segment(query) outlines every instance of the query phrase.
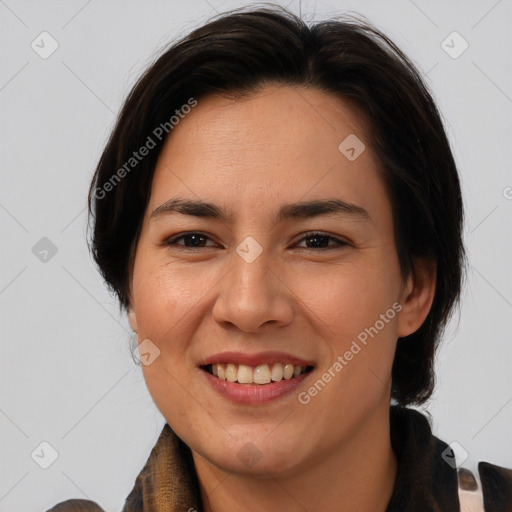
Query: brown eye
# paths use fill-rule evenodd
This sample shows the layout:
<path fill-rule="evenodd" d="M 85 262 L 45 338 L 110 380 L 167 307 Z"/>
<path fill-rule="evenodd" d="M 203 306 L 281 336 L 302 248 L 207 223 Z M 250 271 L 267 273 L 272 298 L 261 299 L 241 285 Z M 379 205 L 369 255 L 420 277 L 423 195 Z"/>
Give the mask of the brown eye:
<path fill-rule="evenodd" d="M 201 233 L 195 232 L 186 233 L 170 239 L 166 241 L 166 245 L 173 246 L 181 246 L 187 248 L 201 248 L 206 246 L 205 244 L 207 240 L 210 240 L 209 237 Z M 182 244 L 177 242 L 182 239 L 185 242 Z"/>
<path fill-rule="evenodd" d="M 306 244 L 310 244 L 305 248 L 320 249 L 329 249 L 341 247 L 349 244 L 346 242 L 330 235 L 322 233 L 316 232 L 312 232 L 314 233 L 309 233 L 300 240 L 300 242 L 307 241 Z M 329 241 L 333 241 L 335 243 L 333 245 L 329 245 Z"/>

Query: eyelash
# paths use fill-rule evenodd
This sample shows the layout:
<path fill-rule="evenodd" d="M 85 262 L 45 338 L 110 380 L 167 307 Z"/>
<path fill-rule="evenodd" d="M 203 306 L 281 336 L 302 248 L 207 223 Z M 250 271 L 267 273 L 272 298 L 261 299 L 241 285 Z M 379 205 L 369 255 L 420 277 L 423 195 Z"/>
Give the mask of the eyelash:
<path fill-rule="evenodd" d="M 297 242 L 299 242 L 316 237 L 330 239 L 335 241 L 336 245 L 332 246 L 316 248 L 306 247 L 302 247 L 302 249 L 328 250 L 350 245 L 349 243 L 345 241 L 328 234 L 320 232 L 313 231 L 305 233 L 303 237 Z M 175 243 L 180 239 L 194 235 L 199 235 L 204 238 L 211 240 L 206 234 L 199 232 L 186 232 L 166 240 L 163 245 L 172 246 L 181 246 L 182 249 L 194 251 L 198 249 L 208 248 L 206 247 L 189 247 Z"/>

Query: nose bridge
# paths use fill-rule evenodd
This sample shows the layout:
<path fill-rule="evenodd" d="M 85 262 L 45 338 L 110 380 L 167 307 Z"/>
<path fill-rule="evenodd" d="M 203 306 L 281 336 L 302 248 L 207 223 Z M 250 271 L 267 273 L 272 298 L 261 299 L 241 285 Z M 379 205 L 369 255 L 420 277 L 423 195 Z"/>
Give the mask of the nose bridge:
<path fill-rule="evenodd" d="M 269 281 L 271 277 L 269 267 L 271 263 L 270 250 L 264 250 L 262 246 L 256 246 L 256 242 L 252 242 L 247 239 L 239 245 L 233 255 L 231 263 L 232 267 L 232 277 L 235 281 L 235 285 L 241 289 L 246 291 L 250 294 L 257 288 L 261 288 L 263 292 L 270 285 Z"/>
<path fill-rule="evenodd" d="M 266 249 L 251 237 L 247 237 L 236 249 L 233 253 L 230 263 L 231 268 L 224 282 L 214 308 L 214 316 L 217 322 L 235 324 L 241 329 L 247 331 L 254 331 L 260 326 L 271 321 L 278 323 L 287 323 L 291 317 L 291 305 L 281 283 L 272 270 L 272 255 L 270 249 Z"/>
<path fill-rule="evenodd" d="M 229 291 L 232 299 L 236 300 L 240 307 L 248 309 L 261 308 L 264 302 L 268 302 L 273 296 L 272 290 L 273 286 L 272 280 L 274 275 L 269 269 L 271 262 L 271 258 L 270 251 L 262 246 L 251 237 L 247 237 L 237 248 L 232 258 L 231 285 Z"/>

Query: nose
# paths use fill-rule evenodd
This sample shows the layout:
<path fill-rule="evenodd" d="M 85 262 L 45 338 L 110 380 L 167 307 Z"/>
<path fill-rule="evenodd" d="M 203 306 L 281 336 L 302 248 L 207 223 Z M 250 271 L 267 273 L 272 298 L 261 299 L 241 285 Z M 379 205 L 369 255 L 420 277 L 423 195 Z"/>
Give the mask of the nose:
<path fill-rule="evenodd" d="M 245 261 L 238 253 L 233 253 L 230 269 L 219 285 L 220 290 L 213 308 L 213 317 L 215 321 L 225 327 L 230 325 L 235 326 L 245 332 L 257 333 L 264 325 L 284 326 L 290 323 L 293 315 L 292 292 L 283 279 L 276 270 L 264 249 L 260 256 L 252 262 Z"/>

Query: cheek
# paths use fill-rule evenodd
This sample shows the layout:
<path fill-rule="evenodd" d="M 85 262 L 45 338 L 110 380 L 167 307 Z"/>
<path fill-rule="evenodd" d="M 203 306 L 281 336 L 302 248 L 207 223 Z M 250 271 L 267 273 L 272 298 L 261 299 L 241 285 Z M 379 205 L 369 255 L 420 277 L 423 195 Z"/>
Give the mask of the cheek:
<path fill-rule="evenodd" d="M 136 261 L 134 269 L 133 288 L 135 307 L 139 329 L 139 342 L 145 339 L 151 340 L 159 349 L 159 356 L 149 365 L 142 365 L 143 374 L 149 392 L 155 404 L 165 417 L 179 423 L 179 417 L 185 415 L 190 397 L 184 387 L 190 378 L 187 352 L 196 324 L 193 313 L 204 293 L 204 282 L 197 273 L 192 274 L 147 256 Z M 172 410 L 169 400 L 172 395 Z"/>
<path fill-rule="evenodd" d="M 160 338 L 170 329 L 174 328 L 186 315 L 192 311 L 205 292 L 205 279 L 200 272 L 192 272 L 174 267 L 168 264 L 141 258 L 134 268 L 133 288 L 135 307 L 138 324 L 148 337 Z"/>
<path fill-rule="evenodd" d="M 337 336 L 356 336 L 361 330 L 374 324 L 376 320 L 390 308 L 396 299 L 398 287 L 394 269 L 386 267 L 377 261 L 369 261 L 345 265 L 333 266 L 327 271 L 320 273 L 312 272 L 305 274 L 296 280 L 293 290 L 309 310 L 313 312 L 318 324 L 325 327 L 326 335 Z"/>

